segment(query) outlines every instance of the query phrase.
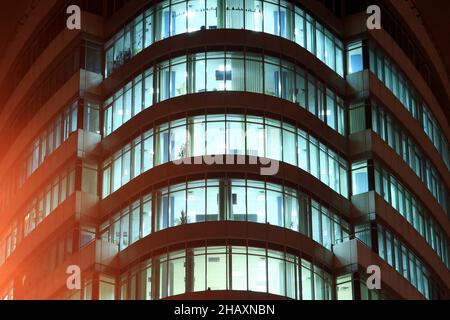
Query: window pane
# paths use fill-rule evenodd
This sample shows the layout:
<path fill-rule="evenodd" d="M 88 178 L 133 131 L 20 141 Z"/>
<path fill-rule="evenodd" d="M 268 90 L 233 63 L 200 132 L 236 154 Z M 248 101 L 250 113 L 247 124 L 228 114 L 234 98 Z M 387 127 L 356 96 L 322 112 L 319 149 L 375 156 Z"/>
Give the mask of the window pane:
<path fill-rule="evenodd" d="M 153 140 L 153 136 L 150 135 L 149 137 L 145 138 L 144 142 L 143 143 L 143 165 L 142 167 L 144 172 L 152 168 L 154 164 L 153 165 L 154 159 L 154 151 Z"/>
<path fill-rule="evenodd" d="M 143 199 L 142 219 L 142 237 L 146 237 L 147 236 L 151 233 L 151 224 L 152 210 L 152 206 L 151 197 L 147 197 Z"/>
<path fill-rule="evenodd" d="M 235 58 L 226 60 L 226 67 L 227 73 L 229 69 L 230 76 L 227 74 L 225 78 L 225 86 L 226 90 L 231 91 L 244 91 L 244 62 L 242 53 L 232 53 L 227 55 Z"/>
<path fill-rule="evenodd" d="M 232 254 L 232 268 L 231 273 L 232 271 L 231 277 L 232 289 L 235 290 L 247 290 L 247 256 L 242 254 Z"/>
<path fill-rule="evenodd" d="M 216 187 L 208 187 L 207 190 L 207 206 L 206 217 L 206 221 L 218 221 L 219 219 L 219 203 L 220 197 L 219 188 L 218 186 Z"/>
<path fill-rule="evenodd" d="M 207 125 L 207 155 L 221 155 L 225 154 L 225 124 L 222 120 L 221 122 L 208 122 Z"/>
<path fill-rule="evenodd" d="M 296 148 L 295 133 L 293 132 L 296 129 L 292 128 L 289 128 L 293 130 L 293 131 L 292 131 L 283 130 L 283 146 L 282 144 L 283 152 L 283 161 L 290 164 L 295 166 L 297 165 Z"/>
<path fill-rule="evenodd" d="M 227 278 L 227 263 L 226 254 L 207 254 L 207 290 L 226 290 L 227 288 L 226 282 Z M 210 250 L 210 248 L 207 249 Z"/>
<path fill-rule="evenodd" d="M 113 175 L 112 188 L 112 192 L 114 192 L 118 190 L 121 186 L 122 166 L 122 158 L 120 157 L 116 159 L 113 164 Z"/>
<path fill-rule="evenodd" d="M 150 107 L 153 103 L 153 95 L 154 91 L 153 86 L 153 73 L 151 72 L 147 72 L 144 82 L 144 87 L 145 85 L 144 92 L 144 106 L 142 107 L 146 108 Z M 136 91 L 136 96 L 138 95 L 140 96 L 141 89 L 140 85 L 140 83 L 138 87 L 136 87 L 137 93 Z M 140 112 L 140 103 L 138 102 L 136 106 L 136 113 L 139 109 Z"/>
<path fill-rule="evenodd" d="M 324 242 L 322 242 L 321 227 L 321 215 L 319 210 L 314 204 L 311 208 L 312 218 L 312 236 L 313 240 L 321 244 Z"/>
<path fill-rule="evenodd" d="M 268 258 L 268 272 L 271 276 L 269 278 L 269 293 L 277 295 L 285 295 L 285 264 L 283 258 L 283 253 L 272 253 L 278 255 L 281 259 Z"/>
<path fill-rule="evenodd" d="M 228 80 L 231 76 L 231 66 L 228 66 L 228 69 L 226 69 L 224 60 L 223 53 L 208 53 L 207 66 L 207 73 L 206 71 L 207 76 L 206 80 L 207 84 L 207 91 L 225 91 L 225 80 L 228 76 Z"/>
<path fill-rule="evenodd" d="M 199 30 L 204 29 L 206 24 L 205 19 L 205 1 L 197 0 L 189 0 L 188 5 L 187 20 L 188 18 L 188 32 L 193 32 Z"/>
<path fill-rule="evenodd" d="M 247 128 L 246 132 L 247 138 L 247 155 L 253 156 L 264 157 L 265 155 L 265 151 L 264 146 L 265 138 L 264 125 L 255 123 L 247 123 Z"/>
<path fill-rule="evenodd" d="M 244 27 L 244 14 L 243 1 L 239 0 L 226 0 L 226 12 L 225 10 L 226 18 L 225 16 L 226 24 L 226 28 L 235 29 L 243 29 Z"/>
<path fill-rule="evenodd" d="M 192 70 L 192 74 L 189 74 L 189 78 L 190 88 L 189 92 L 191 93 L 206 92 L 206 63 L 204 54 L 197 54 L 192 57 Z"/>
<path fill-rule="evenodd" d="M 317 141 L 315 139 L 311 138 L 311 140 L 309 144 L 310 158 L 310 172 L 314 177 L 319 178 L 319 168 L 318 170 L 319 162 L 319 149 L 317 145 Z"/>
<path fill-rule="evenodd" d="M 184 191 L 171 192 L 168 200 L 169 202 L 169 227 L 173 226 L 177 226 L 186 223 L 186 191 L 182 190 Z"/>
<path fill-rule="evenodd" d="M 169 149 L 170 161 L 181 159 L 187 157 L 187 136 L 186 127 L 183 125 L 171 128 L 170 133 L 170 140 Z M 184 120 L 179 123 L 184 124 Z"/>
<path fill-rule="evenodd" d="M 227 122 L 227 149 L 226 154 L 241 155 L 245 155 L 245 140 L 246 136 L 244 119 L 242 119 L 242 122 Z"/>
<path fill-rule="evenodd" d="M 239 221 L 246 221 L 246 189 L 247 188 L 243 187 L 232 186 L 231 190 L 230 209 L 230 214 L 229 218 L 230 220 Z M 232 181 L 232 183 L 236 183 L 236 181 Z"/>
<path fill-rule="evenodd" d="M 204 248 L 200 248 L 198 249 L 193 249 L 193 255 L 194 253 L 192 269 L 193 268 L 192 276 L 193 278 L 193 292 L 204 291 L 206 290 L 206 257 L 204 252 Z"/>
<path fill-rule="evenodd" d="M 193 223 L 205 221 L 205 199 L 206 193 L 204 188 L 199 188 L 191 189 L 187 191 L 187 215 L 188 223 Z"/>
<path fill-rule="evenodd" d="M 131 229 L 130 242 L 131 244 L 139 240 L 140 236 L 139 227 L 140 229 L 140 210 L 139 203 L 133 205 L 134 208 L 132 209 L 131 216 Z"/>
<path fill-rule="evenodd" d="M 294 29 L 295 41 L 296 43 L 303 47 L 305 47 L 305 27 L 304 12 L 299 7 L 295 6 L 295 31 Z"/>
<path fill-rule="evenodd" d="M 277 161 L 282 161 L 282 152 L 281 148 L 282 144 L 281 131 L 280 127 L 266 126 L 266 141 L 267 145 L 272 147 L 266 149 L 266 157 L 270 159 L 279 160 Z"/>
<path fill-rule="evenodd" d="M 299 231 L 299 208 L 298 199 L 297 199 L 295 190 L 287 189 L 289 190 L 285 190 L 284 201 L 284 209 L 286 218 L 286 228 L 288 228 L 295 231 Z"/>
<path fill-rule="evenodd" d="M 349 45 L 348 52 L 348 56 L 347 60 L 348 66 L 348 74 L 350 74 L 358 72 L 363 70 L 363 52 L 362 50 L 361 43 L 357 43 L 355 44 Z"/>
<path fill-rule="evenodd" d="M 258 0 L 245 0 L 245 29 L 255 31 L 262 31 L 263 13 L 262 8 L 263 10 L 263 6 L 262 1 Z"/>
<path fill-rule="evenodd" d="M 265 65 L 265 94 L 278 97 L 281 97 L 280 86 L 280 67 L 271 63 L 266 62 Z"/>
<path fill-rule="evenodd" d="M 120 244 L 120 250 L 123 250 L 127 248 L 129 244 L 129 237 L 128 239 L 129 233 L 129 215 L 127 214 L 121 218 L 121 225 Z"/>
<path fill-rule="evenodd" d="M 249 290 L 257 292 L 267 292 L 266 258 L 265 256 L 260 256 L 248 255 L 248 270 L 252 270 L 249 273 Z"/>
<path fill-rule="evenodd" d="M 224 18 L 222 14 L 218 15 L 217 13 L 222 11 L 218 4 L 219 3 L 223 3 L 216 0 L 206 0 L 206 13 L 207 29 L 212 29 L 223 28 L 225 24 L 224 23 Z"/>
<path fill-rule="evenodd" d="M 283 199 L 282 194 L 283 193 L 270 190 L 267 190 L 267 223 L 277 226 L 284 227 L 283 216 L 284 218 L 283 211 Z"/>
<path fill-rule="evenodd" d="M 145 48 L 149 47 L 153 42 L 153 31 L 154 33 L 153 26 L 153 12 L 150 10 L 149 10 L 144 14 L 146 15 L 145 20 L 145 26 L 144 24 L 145 32 L 145 42 L 144 44 Z"/>
<path fill-rule="evenodd" d="M 264 4 L 264 32 L 267 33 L 275 35 L 280 35 L 279 21 L 280 15 L 279 8 L 278 6 L 267 1 L 265 1 Z"/>
<path fill-rule="evenodd" d="M 246 70 L 246 91 L 250 92 L 261 93 L 263 92 L 263 75 L 262 60 L 261 56 L 249 53 L 246 56 L 245 66 Z"/>
<path fill-rule="evenodd" d="M 261 189 L 253 188 L 247 188 L 248 196 L 248 215 L 247 219 L 251 222 L 264 223 L 266 222 L 266 216 L 265 212 L 266 200 L 264 186 L 263 184 Z"/>
<path fill-rule="evenodd" d="M 170 96 L 171 98 L 183 95 L 185 95 L 187 91 L 187 87 L 186 58 L 184 57 L 178 60 L 175 65 L 172 65 L 171 70 L 171 80 Z"/>
<path fill-rule="evenodd" d="M 304 300 L 312 300 L 313 298 L 313 280 L 312 273 L 311 269 L 312 265 L 304 260 L 302 260 L 301 276 L 302 298 Z"/>
<path fill-rule="evenodd" d="M 171 25 L 172 31 L 171 29 L 170 35 L 172 36 L 186 32 L 186 22 L 187 16 L 186 9 L 187 1 L 182 1 L 182 2 L 174 4 L 172 4 L 171 9 Z"/>
<path fill-rule="evenodd" d="M 181 294 L 185 293 L 185 256 L 184 258 L 168 261 L 168 290 L 169 296 Z"/>
<path fill-rule="evenodd" d="M 360 162 L 358 163 L 352 164 L 352 179 L 353 195 L 356 195 L 367 192 L 369 191 L 368 182 L 368 172 L 367 163 L 365 162 Z"/>

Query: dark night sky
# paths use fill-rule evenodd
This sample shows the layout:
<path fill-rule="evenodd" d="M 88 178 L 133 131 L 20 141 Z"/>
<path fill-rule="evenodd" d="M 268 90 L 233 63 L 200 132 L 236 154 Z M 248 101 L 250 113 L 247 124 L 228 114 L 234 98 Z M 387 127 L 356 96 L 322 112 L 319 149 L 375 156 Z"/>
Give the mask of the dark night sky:
<path fill-rule="evenodd" d="M 450 29 L 450 1 L 446 0 L 412 0 L 422 16 L 426 26 L 430 32 L 434 41 L 437 45 L 441 55 L 445 61 L 447 66 L 448 74 L 450 74 L 450 37 L 449 33 Z M 32 0 L 0 0 L 0 53 L 13 34 L 19 22 Z M 394 1 L 405 1 L 403 0 L 391 0 Z"/>
<path fill-rule="evenodd" d="M 2 52 L 4 48 L 11 36 L 13 36 L 15 30 L 20 20 L 23 16 L 26 10 L 32 1 L 30 0 L 1 0 L 0 3 L 0 52 Z"/>
<path fill-rule="evenodd" d="M 450 5 L 450 1 L 446 0 L 414 0 L 415 5 L 422 16 L 422 18 L 426 27 L 429 31 L 434 42 L 437 46 L 440 54 L 442 58 L 445 62 L 447 67 L 447 74 L 450 79 Z"/>

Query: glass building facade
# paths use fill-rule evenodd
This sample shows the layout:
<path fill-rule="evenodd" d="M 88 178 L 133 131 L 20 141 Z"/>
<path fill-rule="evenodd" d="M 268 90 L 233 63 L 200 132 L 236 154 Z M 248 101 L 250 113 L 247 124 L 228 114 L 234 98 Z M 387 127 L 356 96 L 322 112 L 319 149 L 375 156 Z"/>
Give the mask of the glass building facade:
<path fill-rule="evenodd" d="M 429 41 L 426 32 L 411 34 L 411 29 L 422 28 L 421 22 L 407 27 L 415 15 L 396 11 L 396 5 L 383 5 L 383 30 L 367 31 L 354 23 L 354 12 L 366 17 L 365 9 L 353 0 L 329 1 L 247 0 L 75 1 L 89 17 L 90 24 L 67 39 L 60 15 L 68 1 L 38 2 L 23 24 L 0 61 L 6 70 L 0 85 L 6 103 L 0 105 L 0 135 L 4 146 L 0 155 L 0 299 L 149 300 L 180 298 L 246 298 L 312 300 L 442 299 L 450 298 L 449 204 L 449 132 L 442 115 L 450 102 L 435 55 L 427 57 Z M 81 289 L 67 290 L 66 278 L 57 278 L 75 261 L 82 267 Z M 378 263 L 382 270 L 382 290 L 372 290 L 368 284 L 367 264 Z M 278 166 L 274 173 L 264 174 L 262 159 Z M 384 101 L 379 92 L 393 96 Z"/>
<path fill-rule="evenodd" d="M 18 245 L 26 238 L 55 210 L 59 207 L 74 193 L 75 187 L 75 168 L 71 165 L 70 167 L 60 171 L 59 175 L 55 176 L 48 185 L 44 185 L 39 193 L 26 204 L 24 212 L 11 223 L 7 230 L 0 238 L 0 266 L 4 264 L 6 260 L 12 255 Z"/>
<path fill-rule="evenodd" d="M 160 165 L 185 158 L 212 155 L 244 155 L 261 157 L 284 162 L 291 165 L 296 166 L 309 173 L 336 192 L 348 198 L 348 162 L 316 138 L 290 124 L 277 120 L 255 116 L 229 115 L 218 115 L 198 116 L 176 120 L 169 123 L 165 123 L 147 131 L 117 152 L 114 156 L 103 163 L 103 183 L 102 196 L 105 198 L 145 172 Z"/>
<path fill-rule="evenodd" d="M 301 8 L 288 1 L 269 0 L 265 1 L 257 0 L 193 0 L 185 1 L 174 0 L 162 2 L 149 8 L 111 38 L 106 47 L 105 77 L 110 76 L 114 71 L 143 50 L 158 41 L 181 34 L 204 30 L 227 29 L 240 29 L 271 34 L 290 40 L 306 49 L 342 77 L 344 76 L 344 53 L 343 42 L 321 23 Z"/>
<path fill-rule="evenodd" d="M 417 145 L 415 141 L 403 126 L 383 107 L 371 101 L 367 106 L 363 103 L 350 107 L 350 131 L 354 133 L 365 130 L 368 126 L 365 122 L 365 116 L 366 108 L 370 110 L 371 114 L 371 122 L 369 125 L 372 131 L 376 133 L 390 148 L 394 150 L 397 154 L 412 170 L 427 188 L 440 205 L 447 215 L 449 215 L 449 207 L 450 203 L 448 201 L 449 193 L 446 185 L 441 175 L 422 149 Z"/>
<path fill-rule="evenodd" d="M 192 292 L 227 290 L 247 291 L 271 294 L 299 300 L 333 300 L 333 282 L 330 274 L 308 260 L 291 253 L 278 251 L 270 249 L 246 246 L 210 246 L 196 247 L 163 253 L 141 263 L 121 275 L 120 286 L 121 300 L 145 300 L 160 299 Z"/>
<path fill-rule="evenodd" d="M 403 244 L 399 239 L 388 230 L 380 225 L 378 227 L 378 248 L 380 257 L 384 260 L 406 279 L 416 288 L 421 292 L 426 299 L 429 299 L 431 295 L 431 290 L 430 275 L 428 270 L 409 248 Z"/>
<path fill-rule="evenodd" d="M 157 103 L 183 95 L 206 92 L 231 91 L 249 92 L 264 94 L 280 98 L 294 103 L 307 110 L 340 134 L 345 135 L 345 109 L 342 98 L 315 77 L 293 62 L 270 56 L 247 52 L 204 52 L 176 58 L 163 62 L 151 67 L 121 88 L 112 96 L 107 99 L 104 108 L 104 135 L 108 136 L 139 113 Z"/>
<path fill-rule="evenodd" d="M 376 162 L 374 166 L 370 167 L 367 161 L 364 161 L 352 164 L 352 175 L 353 185 L 357 184 L 362 187 L 354 191 L 354 195 L 365 193 L 371 190 L 369 186 L 369 180 L 372 180 L 371 174 L 374 174 L 374 191 L 380 196 L 398 213 L 419 233 L 437 254 L 448 269 L 450 269 L 449 251 L 448 238 L 445 232 L 437 222 L 433 216 L 425 207 L 415 194 L 402 184 L 397 177 L 388 170 L 383 167 L 380 163 Z"/>
<path fill-rule="evenodd" d="M 273 225 L 299 232 L 331 250 L 333 245 L 349 239 L 350 227 L 349 223 L 334 212 L 300 191 L 293 188 L 261 181 L 233 179 L 210 179 L 189 182 L 170 186 L 165 188 L 156 190 L 137 200 L 116 214 L 108 221 L 102 225 L 100 233 L 103 239 L 118 246 L 119 250 L 123 250 L 140 239 L 147 237 L 151 233 L 186 224 L 223 221 L 239 221 Z"/>
<path fill-rule="evenodd" d="M 417 92 L 413 86 L 396 64 L 392 62 L 382 49 L 371 43 L 369 49 L 370 70 L 394 95 L 408 111 L 419 124 L 422 128 L 441 156 L 447 167 L 450 171 L 450 158 L 449 154 L 448 141 L 436 119 L 424 100 Z"/>
<path fill-rule="evenodd" d="M 41 131 L 41 132 L 27 148 L 15 168 L 8 173 L 4 181 L 0 182 L 0 208 L 4 209 L 13 199 L 14 194 L 27 182 L 32 175 L 45 161 L 49 157 L 67 140 L 71 134 L 77 131 L 77 121 L 78 103 L 74 102 L 63 110 L 60 114 L 45 127 Z"/>

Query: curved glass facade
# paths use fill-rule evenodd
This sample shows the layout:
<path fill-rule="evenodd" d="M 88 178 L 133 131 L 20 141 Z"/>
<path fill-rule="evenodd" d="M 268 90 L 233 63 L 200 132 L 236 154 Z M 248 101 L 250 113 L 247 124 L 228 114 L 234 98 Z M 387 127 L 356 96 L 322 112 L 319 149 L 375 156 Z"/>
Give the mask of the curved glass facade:
<path fill-rule="evenodd" d="M 443 180 L 435 167 L 428 158 L 424 156 L 419 148 L 415 143 L 390 115 L 380 107 L 372 104 L 372 129 L 403 159 L 420 179 L 440 205 L 447 215 L 449 215 L 448 201 L 449 193 L 445 185 Z"/>
<path fill-rule="evenodd" d="M 333 277 L 321 268 L 305 259 L 293 254 L 262 248 L 242 246 L 208 246 L 189 248 L 183 250 L 164 253 L 147 260 L 126 272 L 122 274 L 120 287 L 121 299 L 136 299 L 145 300 L 160 299 L 192 292 L 227 290 L 249 291 L 272 294 L 300 300 L 333 300 Z"/>
<path fill-rule="evenodd" d="M 417 232 L 421 235 L 437 254 L 448 269 L 450 269 L 450 259 L 448 241 L 446 234 L 432 216 L 424 207 L 422 203 L 390 173 L 378 164 L 375 165 L 375 191 L 381 196 L 412 225 Z"/>
<path fill-rule="evenodd" d="M 210 179 L 193 181 L 156 190 L 127 206 L 102 225 L 100 231 L 102 239 L 117 245 L 119 250 L 123 250 L 138 240 L 147 236 L 154 230 L 155 232 L 180 225 L 213 221 L 245 221 L 273 225 L 293 230 L 311 238 L 331 251 L 333 245 L 349 239 L 350 228 L 348 223 L 330 210 L 308 196 L 293 188 L 261 181 L 237 179 Z"/>
<path fill-rule="evenodd" d="M 450 171 L 450 156 L 447 138 L 434 116 L 425 103 L 424 99 L 420 96 L 398 67 L 391 61 L 383 51 L 371 43 L 369 50 L 370 70 L 394 95 L 408 111 L 423 129 L 425 133 L 433 144 Z"/>
<path fill-rule="evenodd" d="M 147 131 L 120 150 L 103 164 L 103 183 L 102 196 L 105 198 L 119 189 L 133 179 L 152 168 L 169 162 L 191 157 L 198 157 L 208 155 L 244 155 L 261 157 L 284 162 L 298 167 L 312 175 L 344 197 L 348 197 L 348 165 L 347 161 L 306 132 L 289 124 L 277 120 L 255 116 L 249 116 L 229 114 L 225 115 L 219 115 L 196 116 L 177 120 L 159 125 Z"/>
<path fill-rule="evenodd" d="M 0 235 L 0 266 L 13 254 L 22 241 L 30 235 L 44 221 L 74 193 L 75 189 L 75 166 L 72 165 L 62 170 L 47 183 L 41 187 L 39 192 L 25 203 L 25 208 L 18 215 L 6 230 L 6 232 Z"/>
<path fill-rule="evenodd" d="M 371 0 L 63 0 L 54 6 L 39 0 L 11 39 L 3 63 L 10 64 L 0 82 L 5 107 L 0 109 L 0 136 L 4 145 L 0 157 L 0 298 L 20 300 L 66 299 L 103 300 L 251 299 L 302 300 L 443 299 L 450 297 L 450 217 L 449 150 L 450 132 L 444 116 L 448 104 L 443 71 L 437 73 L 441 58 L 436 48 L 421 48 L 432 40 L 412 41 L 414 29 L 428 39 L 424 28 L 413 26 L 417 9 L 398 5 L 383 6 L 384 0 L 375 0 L 383 10 L 383 29 L 376 34 L 358 25 Z M 78 4 L 91 23 L 68 37 L 61 10 L 67 3 Z M 63 275 L 73 261 L 84 274 L 73 290 Z M 374 290 L 366 262 L 374 262 L 382 269 L 381 290 Z M 409 61 L 394 59 L 403 49 L 409 52 Z M 335 16 L 326 7 L 342 11 Z M 397 40 L 399 47 L 389 39 L 389 33 Z"/>
<path fill-rule="evenodd" d="M 422 294 L 427 299 L 433 296 L 433 290 L 434 282 L 431 277 L 430 273 L 421 260 L 417 258 L 415 254 L 405 245 L 396 236 L 383 226 L 378 225 L 377 232 L 378 230 L 378 246 L 379 256 L 398 272 Z"/>
<path fill-rule="evenodd" d="M 151 67 L 130 82 L 105 101 L 104 108 L 104 137 L 109 135 L 140 112 L 156 103 L 187 94 L 207 92 L 228 91 L 253 92 L 273 96 L 293 102 L 307 110 L 340 134 L 345 135 L 345 112 L 343 100 L 316 78 L 294 63 L 282 59 L 256 53 L 232 52 L 205 52 L 187 55 L 168 60 Z"/>
<path fill-rule="evenodd" d="M 73 133 L 77 131 L 77 122 L 78 102 L 76 101 L 68 106 L 40 131 L 40 134 L 31 143 L 25 151 L 23 157 L 16 162 L 7 175 L 0 183 L 0 211 L 5 209 L 13 200 L 16 193 L 34 173 L 41 167 L 45 160 L 51 156 L 69 137 Z"/>
<path fill-rule="evenodd" d="M 449 269 L 450 267 L 448 239 L 445 232 L 425 207 L 410 190 L 409 190 L 391 173 L 376 162 L 374 166 L 374 191 L 379 195 L 411 225 L 426 241 Z M 368 161 L 352 163 L 353 195 L 361 194 L 369 191 L 369 178 L 372 169 L 368 167 Z"/>
<path fill-rule="evenodd" d="M 343 43 L 329 30 L 302 9 L 287 1 L 269 0 L 193 0 L 185 1 L 173 0 L 171 1 L 164 1 L 148 9 L 115 35 L 106 45 L 105 70 L 105 77 L 109 76 L 125 62 L 155 42 L 180 34 L 202 30 L 221 29 L 243 29 L 271 34 L 291 40 L 309 51 L 342 77 L 344 76 L 344 53 Z"/>
<path fill-rule="evenodd" d="M 448 199 L 449 193 L 445 183 L 442 177 L 436 168 L 423 151 L 411 137 L 407 130 L 384 108 L 373 102 L 365 104 L 359 104 L 355 106 L 350 106 L 350 132 L 353 133 L 363 131 L 369 128 L 381 138 L 390 148 L 396 152 L 418 177 L 438 202 L 446 214 L 449 215 L 449 204 Z M 372 114 L 368 124 L 365 123 L 366 110 Z"/>

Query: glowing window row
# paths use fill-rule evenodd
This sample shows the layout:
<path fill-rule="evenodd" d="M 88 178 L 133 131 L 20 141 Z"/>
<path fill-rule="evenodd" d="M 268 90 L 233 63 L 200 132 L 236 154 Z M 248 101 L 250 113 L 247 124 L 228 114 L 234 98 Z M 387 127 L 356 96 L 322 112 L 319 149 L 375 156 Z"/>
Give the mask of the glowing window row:
<path fill-rule="evenodd" d="M 381 49 L 377 48 L 372 43 L 369 49 L 370 71 L 377 76 L 402 104 L 419 124 L 422 128 L 441 156 L 448 169 L 450 170 L 450 157 L 447 139 L 439 124 L 425 103 L 422 97 L 418 94 L 414 88 L 397 66 L 391 61 Z"/>
<path fill-rule="evenodd" d="M 298 167 L 309 173 L 344 197 L 348 197 L 348 162 L 309 134 L 289 124 L 276 120 L 256 116 L 230 115 L 213 115 L 184 118 L 160 125 L 147 131 L 120 150 L 110 159 L 104 162 L 103 169 L 102 197 L 105 198 L 119 189 L 130 181 L 152 168 L 169 162 L 185 158 L 209 155 L 243 155 L 256 156 L 284 162 Z"/>
<path fill-rule="evenodd" d="M 378 225 L 378 249 L 380 257 L 384 260 L 406 279 L 428 300 L 432 294 L 431 289 L 431 278 L 428 270 L 409 248 L 402 243 L 396 236 L 380 225 Z"/>
<path fill-rule="evenodd" d="M 293 63 L 274 57 L 248 52 L 203 52 L 179 57 L 159 63 L 138 76 L 105 101 L 104 108 L 104 136 L 107 136 L 145 109 L 156 103 L 172 98 L 193 93 L 221 91 L 241 91 L 265 94 L 287 100 L 297 104 L 307 110 L 340 134 L 345 135 L 345 113 L 343 100 L 321 82 L 302 68 Z"/>
<path fill-rule="evenodd" d="M 449 213 L 448 204 L 449 193 L 438 171 L 427 157 L 423 156 L 419 148 L 398 125 L 390 115 L 386 113 L 379 107 L 372 105 L 372 126 L 374 131 L 404 160 L 422 181 L 447 214 Z"/>
<path fill-rule="evenodd" d="M 432 248 L 441 259 L 444 264 L 450 269 L 449 243 L 445 234 L 441 227 L 432 217 L 430 213 L 426 211 L 420 201 L 389 172 L 377 165 L 375 168 L 375 186 L 376 192 L 380 195 L 413 226 Z"/>
<path fill-rule="evenodd" d="M 40 134 L 31 144 L 26 152 L 25 156 L 21 159 L 17 170 L 13 169 L 10 175 L 8 175 L 0 188 L 0 210 L 4 209 L 13 198 L 17 189 L 19 189 L 27 180 L 44 162 L 52 154 L 68 139 L 69 135 L 77 130 L 77 121 L 78 103 L 74 102 L 66 108 L 42 130 Z"/>
<path fill-rule="evenodd" d="M 72 167 L 63 170 L 49 183 L 43 187 L 39 193 L 26 204 L 25 209 L 25 213 L 19 218 L 15 220 L 7 230 L 3 237 L 0 237 L 0 265 L 2 265 L 6 260 L 16 249 L 19 244 L 34 231 L 37 227 L 73 193 L 75 189 L 75 169 Z"/>
<path fill-rule="evenodd" d="M 371 128 L 383 141 L 401 157 L 421 180 L 441 206 L 444 211 L 449 214 L 448 202 L 449 192 L 441 176 L 435 167 L 426 155 L 410 136 L 408 132 L 383 108 L 373 103 L 366 105 L 363 104 L 350 107 L 350 132 L 354 133 L 366 130 L 367 128 Z M 370 123 L 366 123 L 366 110 L 372 113 Z"/>
<path fill-rule="evenodd" d="M 374 170 L 375 191 L 401 215 L 421 235 L 441 259 L 444 264 L 450 269 L 450 258 L 448 240 L 445 233 L 429 212 L 427 212 L 422 203 L 417 199 L 413 193 L 401 184 L 395 176 L 376 163 Z M 352 177 L 353 195 L 369 192 L 369 176 L 372 170 L 368 166 L 367 161 L 352 163 Z"/>
<path fill-rule="evenodd" d="M 230 290 L 249 291 L 272 294 L 300 300 L 333 300 L 333 277 L 321 268 L 304 259 L 292 254 L 262 248 L 239 246 L 209 246 L 192 248 L 163 254 L 147 260 L 141 263 L 136 267 L 122 274 L 120 285 L 120 299 L 125 300 L 132 300 L 136 299 L 145 300 L 162 299 L 191 292 L 197 292 L 221 290 Z"/>
<path fill-rule="evenodd" d="M 100 230 L 102 239 L 118 245 L 119 250 L 124 250 L 130 245 L 154 232 L 181 225 L 214 221 L 245 221 L 273 225 L 289 229 L 306 235 L 330 250 L 334 244 L 347 240 L 349 236 L 349 224 L 331 211 L 297 190 L 279 185 L 251 180 L 242 180 L 214 179 L 196 181 L 180 184 L 157 190 L 143 197 L 123 209 L 104 224 Z"/>
<path fill-rule="evenodd" d="M 160 3 L 148 9 L 115 35 L 106 45 L 105 70 L 105 77 L 109 76 L 117 69 L 140 52 L 155 42 L 183 33 L 210 29 L 243 29 L 271 34 L 291 40 L 309 51 L 342 77 L 344 76 L 344 53 L 343 43 L 335 35 L 302 9 L 285 0 L 244 0 L 197 0 L 181 1 L 173 0 Z"/>

